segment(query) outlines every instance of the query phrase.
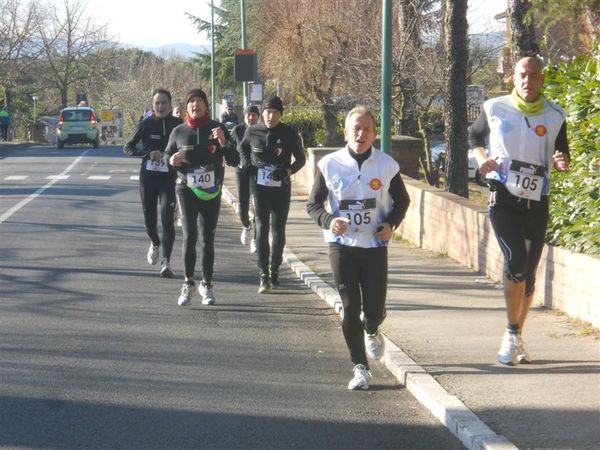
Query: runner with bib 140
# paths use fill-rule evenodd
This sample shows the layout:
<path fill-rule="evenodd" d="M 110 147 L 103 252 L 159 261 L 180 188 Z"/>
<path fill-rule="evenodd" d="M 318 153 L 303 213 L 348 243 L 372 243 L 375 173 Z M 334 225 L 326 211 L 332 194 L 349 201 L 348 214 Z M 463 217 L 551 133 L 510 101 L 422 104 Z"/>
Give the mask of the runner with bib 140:
<path fill-rule="evenodd" d="M 191 303 L 195 285 L 194 276 L 196 261 L 196 244 L 200 233 L 202 253 L 202 279 L 198 287 L 204 305 L 213 305 L 216 300 L 213 290 L 212 278 L 215 255 L 214 250 L 214 239 L 219 216 L 224 175 L 224 162 L 231 166 L 236 166 L 239 162 L 239 154 L 230 141 L 229 133 L 224 125 L 211 119 L 208 110 L 208 101 L 205 92 L 200 89 L 193 89 L 188 92 L 186 100 L 187 118 L 186 122 L 174 129 L 165 151 L 164 161 L 177 170 L 177 185 L 176 190 L 182 214 L 183 244 L 183 252 L 185 279 L 178 300 L 178 305 L 185 306 Z"/>
<path fill-rule="evenodd" d="M 497 356 L 498 362 L 508 365 L 532 362 L 525 348 L 521 335 L 533 297 L 535 285 L 535 275 L 544 244 L 548 217 L 549 171 L 553 165 L 557 171 L 567 171 L 570 159 L 564 111 L 544 98 L 541 92 L 544 80 L 541 61 L 534 57 L 527 57 L 518 61 L 513 74 L 514 90 L 510 95 L 488 100 L 484 103 L 482 112 L 470 129 L 470 143 L 479 166 L 480 173 L 486 176 L 490 188 L 489 215 L 497 240 L 504 255 L 504 292 L 508 323 Z M 490 155 L 486 155 L 484 146 L 489 137 Z"/>

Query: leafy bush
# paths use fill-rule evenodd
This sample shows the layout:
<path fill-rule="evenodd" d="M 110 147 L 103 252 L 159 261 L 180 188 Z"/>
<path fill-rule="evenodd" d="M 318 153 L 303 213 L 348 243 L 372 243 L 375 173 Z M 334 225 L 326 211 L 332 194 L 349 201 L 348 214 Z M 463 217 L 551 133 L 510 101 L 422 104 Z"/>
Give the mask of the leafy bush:
<path fill-rule="evenodd" d="M 564 173 L 552 172 L 550 218 L 547 237 L 549 243 L 565 247 L 578 252 L 596 255 L 600 254 L 600 73 L 597 61 L 589 56 L 579 56 L 569 63 L 548 67 L 545 72 L 545 96 L 562 107 L 567 112 L 567 127 L 571 157 L 570 171 Z"/>
<path fill-rule="evenodd" d="M 300 108 L 296 109 L 287 109 L 285 110 L 281 120 L 295 129 L 300 133 L 303 139 L 305 147 L 314 147 L 321 143 L 324 134 L 322 114 L 319 110 L 304 108 Z M 321 137 L 321 141 L 316 140 L 319 133 Z"/>
<path fill-rule="evenodd" d="M 301 134 L 304 142 L 304 148 L 322 145 L 325 135 L 325 131 L 323 125 L 323 117 L 320 109 L 302 108 L 285 109 L 281 120 L 295 129 Z M 344 133 L 344 124 L 347 112 L 337 113 L 338 132 L 342 137 Z M 374 111 L 377 126 L 376 130 L 378 134 L 380 131 L 380 112 Z"/>

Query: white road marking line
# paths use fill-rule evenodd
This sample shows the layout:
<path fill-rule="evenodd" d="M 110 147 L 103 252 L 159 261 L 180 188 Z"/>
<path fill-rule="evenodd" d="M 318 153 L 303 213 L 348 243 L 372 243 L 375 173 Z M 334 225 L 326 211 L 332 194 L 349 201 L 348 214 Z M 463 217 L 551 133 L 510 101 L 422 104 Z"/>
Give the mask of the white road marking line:
<path fill-rule="evenodd" d="M 71 177 L 69 176 L 71 175 L 64 175 L 60 174 L 62 175 L 51 175 L 46 177 L 46 179 L 55 180 L 65 180 Z"/>
<path fill-rule="evenodd" d="M 130 180 L 139 180 L 139 175 L 132 175 L 134 176 L 130 176 Z"/>
<path fill-rule="evenodd" d="M 9 181 L 13 181 L 24 180 L 28 178 L 28 176 L 26 175 L 11 175 L 6 177 L 3 179 Z"/>
<path fill-rule="evenodd" d="M 58 181 L 58 179 L 53 179 L 44 186 L 38 189 L 33 193 L 11 208 L 1 215 L 0 216 L 0 224 L 7 220 L 7 219 L 24 206 L 36 198 Z M 86 151 L 71 163 L 60 175 L 65 175 L 75 167 L 75 165 L 90 151 L 86 149 Z"/>
<path fill-rule="evenodd" d="M 92 176 L 88 176 L 88 180 L 108 180 L 112 177 L 111 176 L 105 175 L 90 175 Z"/>

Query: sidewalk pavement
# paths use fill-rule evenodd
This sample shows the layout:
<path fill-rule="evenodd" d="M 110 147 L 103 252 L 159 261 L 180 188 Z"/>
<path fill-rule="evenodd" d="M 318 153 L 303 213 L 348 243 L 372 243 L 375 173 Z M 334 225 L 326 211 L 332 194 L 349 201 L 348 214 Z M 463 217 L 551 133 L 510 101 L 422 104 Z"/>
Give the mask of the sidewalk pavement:
<path fill-rule="evenodd" d="M 7 150 L 26 147 L 30 145 L 40 145 L 38 144 L 25 141 L 15 140 L 17 141 L 0 142 L 0 150 Z"/>
<path fill-rule="evenodd" d="M 443 255 L 437 255 L 396 239 L 389 247 L 389 271 L 387 305 L 387 317 L 382 327 L 386 340 L 386 355 L 382 361 L 404 386 L 470 449 L 540 448 L 545 449 L 600 449 L 600 335 L 597 330 L 589 330 L 554 312 L 541 308 L 532 308 L 523 336 L 533 360 L 532 364 L 508 367 L 496 363 L 496 355 L 506 323 L 502 287 Z M 341 305 L 333 285 L 326 245 L 321 231 L 305 212 L 307 194 L 303 187 L 295 186 L 286 230 L 287 242 L 284 260 L 308 285 L 339 312 Z M 234 170 L 227 169 L 224 198 L 235 207 L 237 193 Z M 348 359 L 348 372 L 350 376 L 352 364 Z"/>

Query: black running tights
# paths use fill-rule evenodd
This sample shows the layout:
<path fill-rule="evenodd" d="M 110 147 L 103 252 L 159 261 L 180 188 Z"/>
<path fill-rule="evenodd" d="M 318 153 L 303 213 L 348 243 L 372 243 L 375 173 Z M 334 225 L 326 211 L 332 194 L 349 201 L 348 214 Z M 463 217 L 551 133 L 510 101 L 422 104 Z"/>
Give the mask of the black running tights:
<path fill-rule="evenodd" d="M 387 247 L 368 248 L 352 247 L 329 243 L 329 257 L 334 278 L 343 306 L 342 330 L 353 363 L 368 365 L 364 341 L 364 330 L 368 333 L 374 333 L 385 319 L 386 313 L 385 302 L 387 290 L 388 261 L 387 254 Z M 360 320 L 361 309 L 364 313 L 364 323 Z"/>
<path fill-rule="evenodd" d="M 196 244 L 200 234 L 201 238 L 202 278 L 209 284 L 212 280 L 215 255 L 214 248 L 214 241 L 221 203 L 221 195 L 211 200 L 200 200 L 186 185 L 177 185 L 177 195 L 181 208 L 182 216 L 184 269 L 186 278 L 192 279 L 194 275 L 196 262 Z"/>
<path fill-rule="evenodd" d="M 146 232 L 154 245 L 158 245 L 162 243 L 163 257 L 170 259 L 175 238 L 174 213 L 176 207 L 175 188 L 175 181 L 173 177 L 149 173 L 143 169 L 140 172 L 139 184 L 141 201 L 144 215 Z M 157 208 L 160 200 L 161 221 L 162 229 L 162 240 L 159 238 L 157 220 Z"/>

